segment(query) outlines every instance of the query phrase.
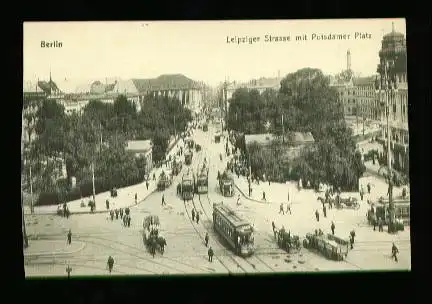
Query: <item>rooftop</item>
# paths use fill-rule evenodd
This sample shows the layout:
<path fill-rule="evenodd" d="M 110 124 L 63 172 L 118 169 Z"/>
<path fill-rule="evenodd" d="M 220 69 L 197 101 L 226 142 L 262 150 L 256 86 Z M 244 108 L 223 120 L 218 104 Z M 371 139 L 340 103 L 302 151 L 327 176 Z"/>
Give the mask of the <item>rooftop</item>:
<path fill-rule="evenodd" d="M 152 149 L 152 144 L 151 140 L 129 140 L 131 141 L 127 141 L 127 145 L 126 150 L 129 151 L 137 152 L 148 151 Z"/>
<path fill-rule="evenodd" d="M 199 83 L 187 77 L 182 74 L 166 74 L 152 79 L 132 79 L 132 80 L 136 87 L 139 92 L 150 91 L 164 90 L 177 89 L 184 89 L 199 88 Z"/>
<path fill-rule="evenodd" d="M 286 134 L 285 139 L 287 143 L 296 144 L 298 144 L 313 143 L 314 141 L 313 135 L 309 132 L 305 133 L 299 132 L 290 132 Z M 271 144 L 272 141 L 277 138 L 277 137 L 272 134 L 268 133 L 264 134 L 253 134 L 245 135 L 245 145 L 249 145 L 255 142 L 260 145 L 267 145 Z"/>

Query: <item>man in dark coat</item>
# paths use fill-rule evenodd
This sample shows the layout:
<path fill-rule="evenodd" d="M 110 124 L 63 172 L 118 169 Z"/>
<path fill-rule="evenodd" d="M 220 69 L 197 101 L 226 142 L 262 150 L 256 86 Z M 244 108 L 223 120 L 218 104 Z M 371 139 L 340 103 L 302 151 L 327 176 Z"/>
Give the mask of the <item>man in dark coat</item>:
<path fill-rule="evenodd" d="M 206 233 L 205 238 L 205 246 L 208 247 L 209 237 L 208 233 Z"/>
<path fill-rule="evenodd" d="M 318 210 L 316 210 L 315 214 L 317 222 L 319 222 L 319 214 Z"/>
<path fill-rule="evenodd" d="M 331 227 L 332 235 L 336 234 L 334 233 L 335 229 L 335 225 L 333 221 L 332 220 Z"/>
<path fill-rule="evenodd" d="M 195 211 L 196 210 L 192 209 L 191 213 L 192 219 L 193 222 L 195 219 Z"/>
<path fill-rule="evenodd" d="M 196 222 L 198 225 L 199 222 L 199 217 L 200 219 L 199 215 L 199 212 L 196 212 Z"/>
<path fill-rule="evenodd" d="M 328 217 L 326 215 L 326 207 L 324 204 L 323 209 L 323 213 L 324 217 Z"/>
<path fill-rule="evenodd" d="M 67 235 L 67 244 L 70 245 L 71 243 L 71 239 L 72 235 L 71 230 L 70 228 L 69 231 Z"/>
<path fill-rule="evenodd" d="M 208 258 L 209 262 L 212 262 L 212 260 L 214 253 L 212 248 L 211 246 L 208 250 Z"/>
<path fill-rule="evenodd" d="M 393 243 L 392 248 L 392 258 L 394 258 L 395 262 L 398 262 L 397 254 L 399 253 L 398 249 L 395 244 L 396 243 Z"/>
<path fill-rule="evenodd" d="M 114 258 L 113 260 L 112 256 L 109 256 L 107 263 L 108 267 L 109 273 L 111 273 L 113 268 L 114 262 Z"/>

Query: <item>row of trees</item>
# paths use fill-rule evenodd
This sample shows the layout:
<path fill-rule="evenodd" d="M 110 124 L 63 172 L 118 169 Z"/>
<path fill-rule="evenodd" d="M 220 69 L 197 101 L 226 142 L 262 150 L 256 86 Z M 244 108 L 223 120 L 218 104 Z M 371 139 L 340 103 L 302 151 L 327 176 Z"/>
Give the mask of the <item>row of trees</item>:
<path fill-rule="evenodd" d="M 287 75 L 281 82 L 280 91 L 267 90 L 260 94 L 257 90 L 238 89 L 234 94 L 230 102 L 228 118 L 228 128 L 246 134 L 253 134 L 269 132 L 278 136 L 279 140 L 271 145 L 270 149 L 264 149 L 256 144 L 249 148 L 249 155 L 252 168 L 258 175 L 264 173 L 276 180 L 296 179 L 301 178 L 317 183 L 322 182 L 346 189 L 354 189 L 358 187 L 358 179 L 365 171 L 360 154 L 356 149 L 355 142 L 352 137 L 352 131 L 347 126 L 344 119 L 343 108 L 338 99 L 336 90 L 329 86 L 329 80 L 320 70 L 307 68 Z M 282 133 L 289 134 L 290 131 L 295 132 L 311 132 L 315 140 L 313 147 L 306 149 L 299 158 L 290 162 L 283 158 L 280 139 Z"/>
<path fill-rule="evenodd" d="M 91 184 L 91 166 L 95 163 L 95 175 L 100 185 L 98 192 L 104 191 L 113 186 L 118 187 L 128 185 L 142 181 L 145 173 L 145 161 L 125 152 L 126 141 L 151 139 L 153 143 L 153 161 L 157 162 L 164 158 L 171 135 L 184 131 L 191 118 L 191 112 L 182 106 L 179 100 L 166 97 L 146 97 L 142 103 L 141 111 L 137 111 L 135 104 L 127 100 L 125 96 L 121 95 L 111 104 L 95 100 L 89 102 L 81 114 L 77 113 L 65 115 L 64 108 L 61 104 L 51 100 L 44 100 L 34 112 L 29 111 L 32 115 L 27 114 L 26 120 L 29 126 L 35 126 L 27 131 L 34 132 L 37 136 L 27 148 L 26 159 L 31 161 L 34 179 L 34 192 L 67 192 L 71 176 L 76 178 L 81 190 Z M 53 173 L 64 161 L 66 163 L 67 181 L 58 181 Z M 88 195 L 86 191 L 78 195 Z"/>

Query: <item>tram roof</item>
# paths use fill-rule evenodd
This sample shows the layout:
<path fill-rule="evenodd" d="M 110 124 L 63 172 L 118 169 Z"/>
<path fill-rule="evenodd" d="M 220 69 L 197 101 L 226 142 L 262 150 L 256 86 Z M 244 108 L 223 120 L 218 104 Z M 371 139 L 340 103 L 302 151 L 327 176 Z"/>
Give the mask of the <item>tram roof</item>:
<path fill-rule="evenodd" d="M 221 204 L 217 204 L 214 206 L 216 210 L 232 224 L 236 227 L 247 225 L 251 225 L 246 221 L 244 220 L 235 213 L 232 209 L 225 205 Z"/>

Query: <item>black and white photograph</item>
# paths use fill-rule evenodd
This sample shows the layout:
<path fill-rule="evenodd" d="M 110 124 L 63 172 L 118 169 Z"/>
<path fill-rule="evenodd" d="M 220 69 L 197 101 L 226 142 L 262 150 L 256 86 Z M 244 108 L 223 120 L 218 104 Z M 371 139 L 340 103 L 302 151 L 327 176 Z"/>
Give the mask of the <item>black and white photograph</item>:
<path fill-rule="evenodd" d="M 21 194 L 24 265 L 26 278 L 114 276 L 226 275 L 411 270 L 408 98 L 405 18 L 382 19 L 166 21 L 23 22 L 23 97 L 21 151 Z"/>

